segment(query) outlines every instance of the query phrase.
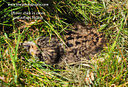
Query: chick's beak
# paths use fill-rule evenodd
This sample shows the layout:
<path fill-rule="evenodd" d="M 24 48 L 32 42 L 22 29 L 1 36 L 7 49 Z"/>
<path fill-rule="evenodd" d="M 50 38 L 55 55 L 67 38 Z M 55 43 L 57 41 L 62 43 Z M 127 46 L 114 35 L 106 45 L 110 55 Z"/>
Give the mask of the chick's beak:
<path fill-rule="evenodd" d="M 24 49 L 26 49 L 29 53 L 30 45 L 23 45 Z"/>

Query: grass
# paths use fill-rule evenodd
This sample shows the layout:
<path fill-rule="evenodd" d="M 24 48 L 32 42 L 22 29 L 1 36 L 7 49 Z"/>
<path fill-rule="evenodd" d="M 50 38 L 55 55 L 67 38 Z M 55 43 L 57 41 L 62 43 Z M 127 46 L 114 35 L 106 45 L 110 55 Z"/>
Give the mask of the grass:
<path fill-rule="evenodd" d="M 28 0 L 24 0 L 20 1 L 15 1 L 11 2 L 7 1 L 0 1 L 0 7 L 3 9 L 0 13 L 1 17 L 0 22 L 0 76 L 0 86 L 46 86 L 50 87 L 54 86 L 59 87 L 63 86 L 64 87 L 82 87 L 86 86 L 103 87 L 103 86 L 110 87 L 128 87 L 128 70 L 127 72 L 128 66 L 128 5 L 128 1 L 112 0 L 114 1 L 104 0 L 100 1 L 96 0 L 67 0 L 63 1 L 53 0 L 53 2 L 48 0 L 48 3 L 51 3 L 49 7 L 35 6 L 31 7 L 27 6 L 7 6 L 7 4 L 12 3 L 44 3 L 39 0 L 38 1 Z M 98 60 L 90 68 L 86 68 L 80 65 L 76 66 L 66 66 L 66 70 L 56 69 L 54 66 L 48 65 L 41 61 L 38 61 L 30 55 L 23 49 L 18 45 L 25 40 L 29 41 L 33 41 L 41 36 L 49 36 L 52 38 L 53 35 L 56 35 L 62 42 L 63 40 L 61 36 L 65 34 L 65 30 L 69 29 L 71 25 L 74 21 L 84 21 L 87 25 L 91 25 L 93 27 L 97 28 L 99 32 L 104 32 L 106 39 L 106 45 L 102 51 L 93 59 Z M 39 18 L 41 15 L 44 19 L 35 21 L 32 20 L 28 22 L 12 20 L 12 18 L 20 16 L 24 16 L 23 14 L 17 15 L 11 15 L 11 11 L 20 12 L 25 11 L 40 12 L 44 12 L 44 15 L 39 14 Z M 95 81 L 92 82 L 93 84 L 86 83 L 85 80 L 86 76 L 91 72 L 95 72 Z M 100 61 L 102 59 L 105 61 Z"/>

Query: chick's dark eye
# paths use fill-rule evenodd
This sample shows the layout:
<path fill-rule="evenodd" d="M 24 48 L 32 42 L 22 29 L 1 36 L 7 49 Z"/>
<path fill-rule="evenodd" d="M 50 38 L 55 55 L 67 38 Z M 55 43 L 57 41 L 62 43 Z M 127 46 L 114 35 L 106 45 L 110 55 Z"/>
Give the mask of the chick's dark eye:
<path fill-rule="evenodd" d="M 32 48 L 35 48 L 33 47 L 35 46 L 31 45 Z"/>

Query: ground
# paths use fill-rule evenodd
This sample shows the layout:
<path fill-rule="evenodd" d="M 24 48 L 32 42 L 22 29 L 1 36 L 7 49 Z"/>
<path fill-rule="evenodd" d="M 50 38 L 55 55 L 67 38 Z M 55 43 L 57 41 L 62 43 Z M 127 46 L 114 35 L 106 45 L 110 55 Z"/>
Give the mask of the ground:
<path fill-rule="evenodd" d="M 12 2 L 8 1 L 0 1 L 1 12 L 0 15 L 1 16 L 0 23 L 0 73 L 0 85 L 3 86 L 47 86 L 49 87 L 54 86 L 59 87 L 63 86 L 64 87 L 69 86 L 82 87 L 89 86 L 100 87 L 104 86 L 111 87 L 115 86 L 128 87 L 128 70 L 127 72 L 128 66 L 128 13 L 127 15 L 128 4 L 127 0 L 122 1 L 118 0 L 101 0 L 103 1 L 97 0 L 63 0 L 61 1 L 55 0 L 44 2 L 39 0 L 37 1 L 29 0 L 15 1 L 13 0 Z M 54 40 L 57 40 L 57 45 L 51 49 L 52 46 L 48 44 L 50 51 L 54 53 L 52 56 L 56 58 L 57 55 L 55 50 L 56 46 L 60 46 L 59 50 L 62 49 L 62 55 L 65 48 L 67 51 L 62 58 L 65 60 L 70 60 L 71 64 L 68 63 L 62 63 L 58 64 L 62 66 L 65 64 L 63 68 L 58 67 L 53 64 L 47 64 L 44 60 L 48 60 L 52 58 L 46 56 L 43 61 L 37 60 L 41 57 L 36 57 L 34 52 L 40 53 L 40 51 L 35 51 L 35 49 L 39 50 L 41 47 L 41 51 L 44 51 L 43 46 L 48 46 L 44 45 L 39 45 L 38 40 L 41 41 L 40 37 L 47 38 L 54 42 L 51 44 L 55 44 Z M 9 3 L 24 3 L 28 4 L 32 3 L 35 4 L 39 3 L 43 4 L 48 2 L 49 6 L 8 6 Z M 28 50 L 24 49 L 21 44 L 27 41 L 35 45 L 34 50 Z M 45 13 L 40 15 L 36 14 L 18 14 L 16 15 L 11 13 L 12 11 L 19 12 L 39 12 Z M 15 19 L 13 18 L 26 16 L 26 18 L 30 18 L 32 15 L 42 19 Z M 84 57 L 86 54 L 91 54 L 94 52 L 95 55 L 89 56 L 89 60 Z M 72 63 L 72 61 L 75 61 L 75 58 L 79 58 L 81 62 Z M 101 47 L 102 48 L 98 53 L 94 51 L 96 51 L 97 47 Z M 75 28 L 77 32 L 72 31 L 72 33 L 68 31 L 74 30 Z M 45 43 L 50 40 L 44 40 Z M 31 46 L 26 46 L 27 49 Z M 94 30 L 88 30 L 92 28 Z M 68 49 L 66 45 L 69 47 Z M 47 50 L 43 53 L 47 52 Z M 80 23 L 85 22 L 82 24 Z M 102 43 L 105 42 L 105 44 Z M 75 51 L 72 50 L 75 49 Z"/>

